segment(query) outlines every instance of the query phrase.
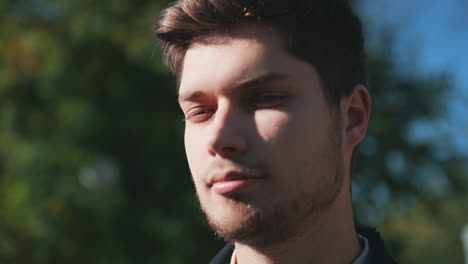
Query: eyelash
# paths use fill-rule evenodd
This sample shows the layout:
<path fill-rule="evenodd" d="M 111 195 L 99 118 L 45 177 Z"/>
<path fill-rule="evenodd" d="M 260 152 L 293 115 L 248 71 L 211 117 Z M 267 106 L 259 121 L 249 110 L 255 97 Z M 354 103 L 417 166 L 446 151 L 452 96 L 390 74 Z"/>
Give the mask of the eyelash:
<path fill-rule="evenodd" d="M 255 106 L 255 108 L 272 107 L 273 107 L 281 103 L 285 100 L 288 99 L 288 95 L 278 94 L 261 94 L 256 96 L 251 100 L 251 104 Z M 257 105 L 261 105 L 260 107 Z"/>
<path fill-rule="evenodd" d="M 272 94 L 266 93 L 264 94 L 260 94 L 253 96 L 247 100 L 245 100 L 249 102 L 247 108 L 255 110 L 257 109 L 272 108 L 279 106 L 285 102 L 285 100 L 289 99 L 289 95 L 279 94 Z M 190 120 L 196 123 L 202 122 L 208 120 L 215 111 L 208 107 L 200 106 L 192 109 L 187 112 L 186 117 L 182 120 L 185 121 Z"/>
<path fill-rule="evenodd" d="M 208 119 L 209 115 L 208 117 L 207 114 L 212 113 L 214 113 L 214 111 L 206 107 L 197 107 L 187 112 L 187 117 L 183 119 L 186 121 L 190 119 L 195 119 L 193 118 L 197 119 L 192 121 L 196 122 L 201 122 L 205 120 L 203 119 Z"/>

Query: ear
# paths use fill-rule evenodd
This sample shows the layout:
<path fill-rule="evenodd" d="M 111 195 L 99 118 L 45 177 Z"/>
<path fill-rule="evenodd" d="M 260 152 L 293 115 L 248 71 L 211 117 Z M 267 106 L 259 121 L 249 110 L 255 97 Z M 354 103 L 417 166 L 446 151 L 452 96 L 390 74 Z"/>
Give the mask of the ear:
<path fill-rule="evenodd" d="M 362 141 L 366 133 L 369 119 L 371 111 L 371 102 L 369 93 L 366 87 L 360 84 L 355 86 L 351 95 L 345 97 L 342 102 L 342 113 L 344 117 L 346 127 L 345 128 L 345 141 L 348 149 L 352 152 L 357 145 Z"/>

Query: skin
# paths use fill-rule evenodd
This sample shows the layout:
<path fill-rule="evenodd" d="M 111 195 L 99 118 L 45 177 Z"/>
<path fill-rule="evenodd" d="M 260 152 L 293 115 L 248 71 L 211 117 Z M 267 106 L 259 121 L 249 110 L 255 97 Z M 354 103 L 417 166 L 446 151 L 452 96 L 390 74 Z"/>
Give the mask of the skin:
<path fill-rule="evenodd" d="M 339 109 L 331 108 L 325 98 L 319 77 L 313 65 L 289 55 L 281 45 L 281 40 L 275 31 L 261 26 L 250 25 L 235 29 L 215 43 L 196 43 L 189 48 L 185 56 L 179 91 L 179 103 L 186 117 L 185 144 L 187 157 L 200 204 L 214 230 L 228 241 L 235 243 L 236 249 L 235 254 L 237 263 L 350 263 L 361 251 L 354 229 L 349 188 L 349 173 L 352 151 L 364 137 L 370 113 L 370 99 L 367 90 L 361 85 L 357 85 L 351 95 L 342 98 Z M 239 191 L 232 194 L 219 194 L 210 180 L 217 175 L 224 175 L 233 171 L 255 178 Z"/>

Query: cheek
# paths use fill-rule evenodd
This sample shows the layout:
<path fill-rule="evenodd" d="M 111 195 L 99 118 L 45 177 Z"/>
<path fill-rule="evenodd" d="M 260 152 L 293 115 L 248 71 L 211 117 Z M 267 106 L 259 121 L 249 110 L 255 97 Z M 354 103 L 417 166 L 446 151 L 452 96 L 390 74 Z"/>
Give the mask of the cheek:
<path fill-rule="evenodd" d="M 292 124 L 293 126 L 291 117 L 288 113 L 271 110 L 265 110 L 256 112 L 255 116 L 255 120 L 256 128 L 258 134 L 264 142 L 270 143 L 274 143 L 278 142 L 282 138 L 284 134 L 287 134 L 290 128 Z"/>
<path fill-rule="evenodd" d="M 314 183 L 321 174 L 326 172 L 322 168 L 326 163 L 328 155 L 324 152 L 330 148 L 327 128 L 328 124 L 323 117 L 310 111 L 296 112 L 277 112 L 275 113 L 266 113 L 256 116 L 256 121 L 258 132 L 262 139 L 266 144 L 265 154 L 271 163 L 272 169 L 279 176 L 282 188 L 293 189 L 303 185 Z M 312 174 L 313 179 L 309 178 Z"/>
<path fill-rule="evenodd" d="M 304 145 L 308 145 L 320 142 L 325 135 L 322 130 L 326 128 L 319 116 L 315 116 L 309 112 L 300 112 L 272 111 L 265 110 L 255 114 L 256 130 L 263 141 L 274 146 L 288 149 L 298 144 L 298 150 L 304 149 Z"/>
<path fill-rule="evenodd" d="M 191 172 L 195 182 L 197 182 L 197 179 L 202 169 L 201 167 L 203 163 L 203 155 L 201 155 L 203 141 L 199 138 L 196 137 L 197 133 L 193 133 L 193 130 L 185 130 L 184 138 L 185 150 L 188 163 Z"/>

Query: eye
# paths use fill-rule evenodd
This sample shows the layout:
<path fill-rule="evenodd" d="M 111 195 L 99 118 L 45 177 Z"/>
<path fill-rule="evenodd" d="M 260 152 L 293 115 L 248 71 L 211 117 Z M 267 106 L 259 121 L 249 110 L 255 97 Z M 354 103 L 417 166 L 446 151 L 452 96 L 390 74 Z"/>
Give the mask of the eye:
<path fill-rule="evenodd" d="M 290 97 L 286 94 L 273 92 L 274 93 L 262 93 L 254 96 L 251 101 L 252 106 L 257 109 L 277 107 L 282 105 L 287 102 L 287 101 Z"/>
<path fill-rule="evenodd" d="M 214 112 L 214 110 L 210 108 L 204 107 L 196 107 L 187 111 L 185 121 L 191 120 L 189 121 L 197 123 L 202 122 L 208 120 L 212 115 Z"/>

